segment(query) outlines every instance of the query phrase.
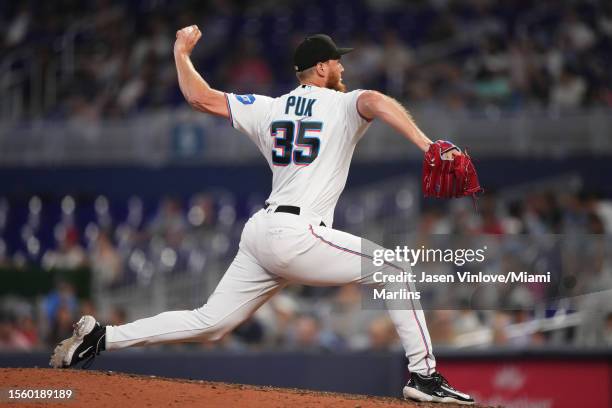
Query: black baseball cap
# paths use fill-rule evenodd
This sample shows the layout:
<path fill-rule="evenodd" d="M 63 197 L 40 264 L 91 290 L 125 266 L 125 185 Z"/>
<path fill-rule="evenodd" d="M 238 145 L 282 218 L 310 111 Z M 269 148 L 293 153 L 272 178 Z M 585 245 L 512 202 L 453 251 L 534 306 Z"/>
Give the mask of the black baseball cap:
<path fill-rule="evenodd" d="M 331 59 L 339 59 L 343 55 L 353 50 L 353 48 L 338 48 L 332 39 L 328 35 L 322 34 L 317 34 L 305 38 L 297 47 L 294 54 L 294 69 L 299 72 L 309 68 L 317 64 L 317 63 L 327 61 Z"/>

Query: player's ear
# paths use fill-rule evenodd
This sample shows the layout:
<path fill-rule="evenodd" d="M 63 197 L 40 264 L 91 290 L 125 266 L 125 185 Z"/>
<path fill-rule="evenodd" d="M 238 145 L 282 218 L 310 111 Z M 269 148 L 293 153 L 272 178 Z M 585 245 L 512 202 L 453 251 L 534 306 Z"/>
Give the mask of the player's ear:
<path fill-rule="evenodd" d="M 318 62 L 316 66 L 316 71 L 319 76 L 324 77 L 326 73 L 327 67 L 325 62 Z"/>

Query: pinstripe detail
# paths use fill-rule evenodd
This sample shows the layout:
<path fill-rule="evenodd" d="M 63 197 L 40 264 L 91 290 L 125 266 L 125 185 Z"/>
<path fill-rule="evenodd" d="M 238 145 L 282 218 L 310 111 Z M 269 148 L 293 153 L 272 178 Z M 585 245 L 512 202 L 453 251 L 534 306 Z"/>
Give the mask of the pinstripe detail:
<path fill-rule="evenodd" d="M 229 98 L 227 93 L 224 93 L 228 110 L 228 115 L 229 113 L 228 120 L 229 120 L 232 127 L 234 127 L 233 122 L 233 117 L 229 101 Z"/>
<path fill-rule="evenodd" d="M 414 318 L 418 325 L 421 336 L 421 338 L 425 346 L 426 350 L 427 353 L 425 357 L 425 361 L 427 368 L 427 375 L 430 375 L 431 369 L 428 359 L 431 355 L 427 342 L 425 338 L 424 332 L 420 322 L 416 314 L 414 303 L 412 299 L 410 299 L 412 306 L 412 310 Z"/>
<path fill-rule="evenodd" d="M 354 251 L 344 247 L 339 246 L 331 242 L 326 240 L 321 236 L 316 234 L 313 229 L 312 225 L 308 225 L 311 233 L 314 237 L 331 246 L 342 251 L 346 252 L 373 260 L 373 257 L 369 256 L 369 255 Z M 401 271 L 401 268 L 397 267 L 397 266 L 384 261 L 384 264 L 386 264 Z"/>
<path fill-rule="evenodd" d="M 427 375 L 430 375 L 431 369 L 428 359 L 431 355 L 431 353 L 425 337 L 423 328 L 416 314 L 414 302 L 412 299 L 410 299 L 412 307 L 413 316 L 416 322 L 420 332 L 421 338 L 424 344 L 427 353 L 425 357 L 425 362 L 428 370 Z M 348 249 L 335 244 L 325 239 L 321 236 L 316 234 L 313 229 L 312 225 L 309 225 L 310 232 L 314 237 L 331 246 L 342 251 L 346 252 L 363 257 L 373 260 L 372 256 Z M 387 265 L 392 267 L 403 272 L 401 268 L 395 265 L 385 261 L 383 261 L 385 265 Z"/>
<path fill-rule="evenodd" d="M 373 117 L 372 119 L 366 117 L 361 113 L 359 109 L 358 104 L 359 97 L 358 97 L 355 105 L 357 112 L 361 118 L 368 122 L 372 122 L 373 121 Z"/>

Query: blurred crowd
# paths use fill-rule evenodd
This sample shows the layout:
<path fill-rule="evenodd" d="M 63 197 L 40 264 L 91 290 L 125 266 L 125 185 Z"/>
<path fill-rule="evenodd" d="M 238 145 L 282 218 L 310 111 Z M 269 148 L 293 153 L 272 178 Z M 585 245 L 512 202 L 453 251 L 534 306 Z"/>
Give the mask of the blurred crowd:
<path fill-rule="evenodd" d="M 54 269 L 88 268 L 92 272 L 96 295 L 104 297 L 116 290 L 148 285 L 154 275 L 193 276 L 193 285 L 203 285 L 204 276 L 217 274 L 219 278 L 235 253 L 245 217 L 261 208 L 262 197 L 250 197 L 242 202 L 228 193 L 196 194 L 184 204 L 179 198 L 164 198 L 155 207 L 134 196 L 123 206 L 102 196 L 88 201 L 65 196 L 60 203 L 31 196 L 27 205 L 11 207 L 11 200 L 0 200 L 0 266 L 4 269 L 22 269 L 24 274 L 32 267 Z M 442 234 L 461 236 L 482 234 L 563 234 L 568 237 L 609 234 L 612 230 L 612 203 L 593 194 L 548 192 L 524 194 L 517 198 L 488 194 L 479 202 L 480 210 L 476 213 L 466 199 L 444 210 L 428 205 L 418 214 L 410 211 L 405 190 L 394 188 L 384 191 L 369 187 L 364 195 L 355 194 L 338 205 L 334 227 L 351 231 L 357 226 L 392 226 L 414 224 L 414 230 L 423 236 Z M 331 350 L 394 350 L 400 348 L 394 328 L 383 310 L 369 310 L 363 307 L 362 294 L 357 286 L 350 285 L 339 288 L 318 288 L 291 286 L 275 297 L 220 344 L 204 346 L 237 349 L 261 348 Z M 488 310 L 470 310 L 457 300 L 455 310 L 427 311 L 432 338 L 436 345 L 465 346 L 469 333 L 485 332 L 486 344 L 513 347 L 565 344 L 612 347 L 612 304 L 595 305 L 599 321 L 590 329 L 587 338 L 575 324 L 561 331 L 534 331 L 517 334 L 511 327 L 558 312 L 535 308 L 539 299 L 518 290 L 508 295 L 518 311 Z M 83 313 L 95 313 L 96 299 L 78 299 L 71 283 L 59 280 L 49 294 L 33 299 L 14 294 L 0 299 L 1 316 L 0 349 L 27 349 L 49 346 L 70 332 L 72 323 Z M 611 288 L 612 266 L 608 251 L 588 253 L 580 261 L 577 287 L 585 293 Z M 100 318 L 117 325 L 132 317 L 124 309 L 113 308 Z M 595 288 L 583 287 L 588 282 L 599 286 Z M 567 312 L 577 312 L 573 304 Z M 593 323 L 585 317 L 584 323 Z"/>
<path fill-rule="evenodd" d="M 60 341 L 72 335 L 73 325 L 81 315 L 86 314 L 98 315 L 91 299 L 81 299 L 76 296 L 74 287 L 68 282 L 60 281 L 52 291 L 36 300 L 25 298 L 18 295 L 3 296 L 0 300 L 0 351 L 15 351 L 46 350 L 55 345 Z M 126 323 L 127 314 L 124 308 L 114 307 L 103 317 L 106 323 L 116 325 Z"/>
<path fill-rule="evenodd" d="M 304 35 L 320 32 L 332 34 L 340 45 L 354 46 L 357 50 L 344 58 L 344 81 L 350 89 L 367 88 L 380 90 L 406 101 L 409 107 L 435 108 L 453 111 L 480 111 L 489 109 L 570 111 L 591 106 L 612 106 L 612 75 L 607 65 L 607 58 L 612 52 L 612 5 L 606 0 L 565 1 L 543 0 L 504 2 L 489 0 L 423 0 L 407 2 L 399 0 L 369 0 L 329 2 L 320 0 L 301 3 L 288 0 L 244 1 L 239 0 L 169 1 L 66 0 L 50 2 L 32 0 L 24 2 L 3 2 L 0 6 L 2 75 L 22 73 L 23 98 L 32 97 L 40 85 L 38 76 L 28 77 L 29 68 L 40 67 L 43 83 L 53 84 L 39 106 L 39 115 L 51 118 L 79 117 L 90 120 L 121 117 L 143 111 L 184 105 L 177 83 L 172 54 L 176 29 L 198 23 L 204 34 L 193 54 L 195 65 L 215 88 L 230 92 L 280 95 L 296 86 L 291 63 L 293 49 Z"/>
<path fill-rule="evenodd" d="M 314 302 L 312 298 L 305 298 L 289 290 L 277 295 L 262 307 L 249 319 L 217 343 L 200 343 L 165 346 L 171 348 L 198 348 L 235 351 L 256 350 L 318 351 L 331 352 L 355 350 L 366 351 L 401 351 L 402 347 L 392 322 L 384 311 L 363 310 L 361 292 L 355 285 L 347 285 L 336 290 L 321 301 Z M 575 346 L 584 349 L 591 347 L 606 348 L 612 347 L 612 310 L 607 308 L 595 325 L 587 324 L 588 332 L 580 324 L 558 330 L 517 330 L 516 326 L 534 321 L 534 313 L 530 311 L 477 310 L 467 309 L 426 311 L 427 324 L 434 346 L 461 347 L 536 348 L 540 347 Z M 129 322 L 129 313 L 124 309 L 116 306 L 107 314 L 98 313 L 90 300 L 77 299 L 70 284 L 63 283 L 37 303 L 18 297 L 4 298 L 1 303 L 0 322 L 0 351 L 19 351 L 46 350 L 71 335 L 75 321 L 83 314 L 95 315 L 103 324 L 118 325 Z M 476 340 L 466 342 L 465 336 Z"/>
<path fill-rule="evenodd" d="M 422 216 L 421 231 L 432 234 L 456 234 L 476 232 L 490 234 L 612 234 L 612 203 L 596 192 L 567 192 L 546 190 L 541 192 L 533 191 L 521 193 L 519 197 L 500 197 L 494 192 L 486 193 L 478 202 L 478 216 L 474 216 L 473 208 L 465 205 L 466 201 L 454 201 L 449 211 L 435 207 L 427 209 Z"/>

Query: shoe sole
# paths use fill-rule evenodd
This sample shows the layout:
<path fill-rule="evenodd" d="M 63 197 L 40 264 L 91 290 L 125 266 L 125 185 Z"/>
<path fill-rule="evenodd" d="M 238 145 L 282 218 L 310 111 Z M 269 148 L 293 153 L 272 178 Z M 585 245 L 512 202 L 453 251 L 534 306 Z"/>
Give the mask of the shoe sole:
<path fill-rule="evenodd" d="M 410 399 L 422 402 L 452 403 L 463 405 L 474 405 L 475 402 L 464 401 L 460 400 L 450 397 L 446 397 L 442 398 L 426 394 L 414 388 L 405 386 L 403 389 L 403 395 L 405 399 Z"/>
<path fill-rule="evenodd" d="M 50 360 L 49 365 L 54 368 L 65 368 L 69 367 L 75 351 L 83 343 L 83 338 L 93 330 L 96 324 L 95 318 L 91 316 L 83 316 L 76 324 L 73 333 L 71 337 L 60 342 L 55 348 Z"/>

